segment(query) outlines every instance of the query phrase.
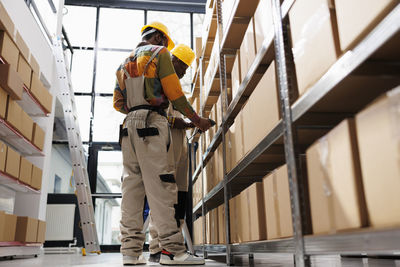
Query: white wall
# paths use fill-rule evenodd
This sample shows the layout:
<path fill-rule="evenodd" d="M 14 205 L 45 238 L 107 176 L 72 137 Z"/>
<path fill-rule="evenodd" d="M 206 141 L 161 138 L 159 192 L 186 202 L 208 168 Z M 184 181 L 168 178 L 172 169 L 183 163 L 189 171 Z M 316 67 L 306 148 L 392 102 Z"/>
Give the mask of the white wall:
<path fill-rule="evenodd" d="M 49 86 L 49 90 L 52 94 L 54 98 L 59 90 L 54 66 L 55 62 L 51 47 L 50 47 L 32 14 L 23 0 L 0 0 L 14 23 L 16 29 L 24 40 L 27 45 L 30 49 L 31 53 L 36 59 L 40 66 L 41 77 L 42 81 Z M 45 158 L 32 157 L 28 157 L 34 164 L 43 169 L 43 176 L 41 194 L 37 195 L 21 193 L 16 194 L 14 210 L 14 214 L 22 216 L 29 216 L 45 220 L 48 184 L 50 173 L 50 164 L 52 141 L 52 131 L 54 120 L 54 106 L 55 102 L 53 98 L 52 114 L 48 117 L 37 117 L 32 119 L 46 130 L 45 143 L 44 148 Z"/>
<path fill-rule="evenodd" d="M 70 183 L 70 179 L 72 171 L 72 167 L 70 163 L 62 156 L 58 149 L 57 149 L 53 146 L 51 154 L 51 166 L 48 185 L 48 192 L 53 194 L 54 190 L 55 175 L 59 176 L 62 180 L 61 189 L 61 193 L 71 193 L 73 192 L 73 188 L 71 188 Z"/>

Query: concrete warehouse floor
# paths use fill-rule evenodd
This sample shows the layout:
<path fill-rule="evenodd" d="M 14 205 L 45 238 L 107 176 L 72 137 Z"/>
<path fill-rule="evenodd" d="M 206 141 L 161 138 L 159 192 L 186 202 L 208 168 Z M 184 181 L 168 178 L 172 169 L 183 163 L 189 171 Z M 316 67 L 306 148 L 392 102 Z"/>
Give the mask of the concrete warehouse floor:
<path fill-rule="evenodd" d="M 68 266 L 91 267 L 107 267 L 122 266 L 122 258 L 120 253 L 106 253 L 99 255 L 89 255 L 84 257 L 79 254 L 60 254 L 42 255 L 37 258 L 31 258 L 7 260 L 0 260 L 0 266 L 4 266 L 11 267 L 15 266 L 44 267 L 64 267 Z M 348 267 L 352 266 L 361 267 L 400 267 L 400 260 L 386 259 L 347 258 L 349 257 L 341 258 L 338 256 L 320 256 L 311 258 L 312 266 L 319 267 L 341 267 L 339 266 Z M 277 255 L 259 254 L 254 254 L 254 260 L 249 261 L 247 256 L 239 256 L 235 257 L 235 266 L 264 266 L 273 267 L 294 266 L 290 255 L 281 254 L 277 258 Z M 214 256 L 207 260 L 206 265 L 211 267 L 226 266 L 223 260 L 226 258 L 223 255 L 219 256 Z M 154 266 L 159 264 L 150 264 L 147 266 Z"/>

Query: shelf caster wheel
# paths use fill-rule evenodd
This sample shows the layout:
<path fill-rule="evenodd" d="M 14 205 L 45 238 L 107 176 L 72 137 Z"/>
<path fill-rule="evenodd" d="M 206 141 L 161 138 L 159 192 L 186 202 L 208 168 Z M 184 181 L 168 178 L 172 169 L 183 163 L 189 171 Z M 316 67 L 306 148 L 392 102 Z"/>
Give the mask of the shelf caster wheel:
<path fill-rule="evenodd" d="M 82 256 L 86 256 L 86 252 L 85 248 L 82 248 Z"/>

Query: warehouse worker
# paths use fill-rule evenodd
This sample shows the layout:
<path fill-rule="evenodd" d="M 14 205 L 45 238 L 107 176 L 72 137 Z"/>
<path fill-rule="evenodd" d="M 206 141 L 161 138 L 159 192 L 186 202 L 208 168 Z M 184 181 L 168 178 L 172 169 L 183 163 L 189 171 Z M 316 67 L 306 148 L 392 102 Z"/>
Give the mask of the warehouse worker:
<path fill-rule="evenodd" d="M 187 253 L 183 241 L 183 236 L 176 223 L 174 206 L 177 202 L 177 187 L 174 176 L 174 160 L 169 131 L 165 110 L 171 101 L 176 109 L 191 120 L 196 126 L 203 130 L 207 130 L 210 126 L 209 120 L 198 116 L 186 99 L 172 64 L 169 52 L 166 47 L 170 49 L 174 47 L 167 27 L 161 23 L 154 22 L 142 27 L 142 41 L 119 68 L 116 73 L 117 79 L 114 95 L 113 104 L 115 109 L 127 115 L 122 132 L 121 148 L 123 156 L 123 175 L 120 232 L 121 230 L 121 249 L 124 265 L 135 264 L 145 264 L 146 262 L 142 255 L 144 236 L 142 232 L 144 199 L 146 194 L 150 207 L 152 220 L 158 231 L 160 243 L 163 249 L 160 263 L 177 265 L 192 264 L 204 264 L 204 259 L 196 257 Z"/>
<path fill-rule="evenodd" d="M 187 143 L 185 139 L 186 133 L 185 129 L 193 127 L 192 123 L 188 123 L 184 120 L 182 115 L 170 106 L 168 113 L 168 118 L 171 128 L 171 133 L 175 162 L 175 178 L 178 188 L 178 202 L 175 208 L 175 217 L 179 226 L 183 226 L 186 206 L 186 200 L 188 188 L 188 156 Z M 176 73 L 179 79 L 183 78 L 188 68 L 192 63 L 195 58 L 195 54 L 189 46 L 183 44 L 179 44 L 171 51 L 172 55 L 172 62 Z M 151 238 L 149 247 L 150 253 L 149 262 L 159 262 L 162 249 L 159 243 L 157 229 L 151 221 L 150 223 L 149 229 Z"/>

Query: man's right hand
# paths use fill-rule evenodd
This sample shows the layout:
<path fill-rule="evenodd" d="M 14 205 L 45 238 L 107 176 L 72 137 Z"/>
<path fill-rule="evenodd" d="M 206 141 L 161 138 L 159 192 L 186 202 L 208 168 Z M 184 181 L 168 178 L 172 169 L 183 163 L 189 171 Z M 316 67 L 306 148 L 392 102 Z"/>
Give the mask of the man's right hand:
<path fill-rule="evenodd" d="M 197 127 L 204 132 L 208 130 L 212 125 L 210 120 L 207 118 L 200 117 L 200 119 L 198 123 L 195 123 L 196 128 Z"/>

